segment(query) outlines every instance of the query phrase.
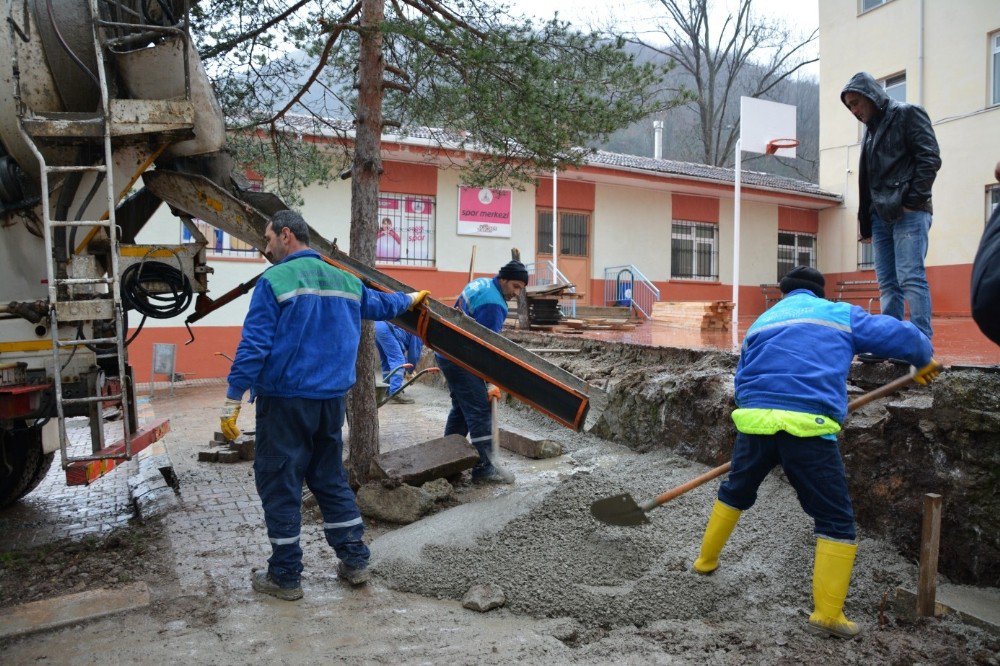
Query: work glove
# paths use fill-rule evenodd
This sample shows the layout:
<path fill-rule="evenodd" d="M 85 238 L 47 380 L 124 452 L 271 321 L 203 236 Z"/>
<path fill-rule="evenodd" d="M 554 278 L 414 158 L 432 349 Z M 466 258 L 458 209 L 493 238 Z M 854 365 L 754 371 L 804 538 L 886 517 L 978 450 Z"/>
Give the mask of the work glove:
<path fill-rule="evenodd" d="M 943 366 L 932 358 L 928 364 L 922 368 L 918 370 L 915 366 L 911 366 L 911 375 L 916 383 L 926 386 L 939 375 L 943 368 Z"/>
<path fill-rule="evenodd" d="M 236 424 L 241 407 L 242 401 L 227 398 L 220 414 L 220 429 L 226 439 L 230 441 L 234 441 L 239 437 L 241 433 Z"/>
<path fill-rule="evenodd" d="M 417 292 L 412 292 L 407 294 L 411 300 L 411 304 L 408 308 L 408 310 L 414 310 L 418 306 L 430 295 L 430 291 L 426 290 L 422 290 Z"/>
<path fill-rule="evenodd" d="M 489 384 L 487 388 L 487 393 L 488 399 L 493 400 L 499 401 L 501 398 L 501 391 L 496 385 Z"/>

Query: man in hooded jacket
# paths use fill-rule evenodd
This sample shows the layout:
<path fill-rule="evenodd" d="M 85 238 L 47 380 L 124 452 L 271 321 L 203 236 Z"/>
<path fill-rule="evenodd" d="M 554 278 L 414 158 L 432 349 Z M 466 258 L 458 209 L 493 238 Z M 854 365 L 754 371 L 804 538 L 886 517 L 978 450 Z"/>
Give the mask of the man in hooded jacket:
<path fill-rule="evenodd" d="M 927 337 L 931 337 L 931 301 L 924 263 L 928 247 L 928 235 L 932 220 L 931 188 L 941 163 L 937 141 L 927 113 L 921 107 L 892 100 L 881 85 L 869 73 L 861 72 L 854 75 L 841 93 L 841 101 L 865 127 L 859 166 L 859 207 L 860 239 L 872 239 L 876 274 L 881 294 L 881 313 L 903 320 L 905 302 L 909 305 L 911 322 Z"/>

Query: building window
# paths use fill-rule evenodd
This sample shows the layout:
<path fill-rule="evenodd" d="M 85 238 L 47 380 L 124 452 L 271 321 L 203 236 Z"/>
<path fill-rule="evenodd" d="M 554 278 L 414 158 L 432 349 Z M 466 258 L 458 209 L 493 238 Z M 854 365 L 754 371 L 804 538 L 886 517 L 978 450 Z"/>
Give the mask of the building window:
<path fill-rule="evenodd" d="M 906 72 L 888 77 L 880 81 L 881 84 L 890 98 L 898 102 L 906 102 Z"/>
<path fill-rule="evenodd" d="M 718 225 L 674 220 L 672 224 L 671 241 L 671 277 L 677 279 L 688 279 L 718 281 Z"/>
<path fill-rule="evenodd" d="M 379 226 L 376 235 L 376 262 L 409 266 L 426 266 L 431 267 L 435 265 L 435 249 L 434 236 L 436 225 L 436 197 L 424 195 L 412 195 L 380 193 L 378 214 Z"/>
<path fill-rule="evenodd" d="M 993 214 L 1000 205 L 1000 184 L 988 185 L 986 191 L 986 220 L 988 221 Z"/>
<path fill-rule="evenodd" d="M 196 229 L 208 240 L 207 253 L 208 257 L 258 258 L 261 254 L 253 245 L 233 236 L 228 233 L 213 227 L 206 222 L 197 218 L 192 219 Z M 194 237 L 190 230 L 182 222 L 181 227 L 181 243 L 190 243 L 195 241 Z"/>
<path fill-rule="evenodd" d="M 859 0 L 860 4 L 859 10 L 860 9 L 859 13 L 864 13 L 871 10 L 886 4 L 889 0 Z"/>
<path fill-rule="evenodd" d="M 858 246 L 858 257 L 857 264 L 859 270 L 870 270 L 874 268 L 874 258 L 873 243 L 870 241 L 859 241 Z"/>
<path fill-rule="evenodd" d="M 995 105 L 1000 104 L 1000 31 L 991 35 L 990 40 L 991 47 L 990 51 L 991 55 L 991 105 Z"/>
<path fill-rule="evenodd" d="M 559 211 L 560 256 L 580 256 L 584 257 L 589 255 L 589 237 L 590 217 L 589 213 Z M 552 210 L 539 209 L 537 213 L 537 253 L 547 255 L 552 253 Z"/>
<path fill-rule="evenodd" d="M 816 235 L 810 234 L 778 231 L 777 279 L 780 281 L 789 271 L 798 266 L 816 267 Z"/>

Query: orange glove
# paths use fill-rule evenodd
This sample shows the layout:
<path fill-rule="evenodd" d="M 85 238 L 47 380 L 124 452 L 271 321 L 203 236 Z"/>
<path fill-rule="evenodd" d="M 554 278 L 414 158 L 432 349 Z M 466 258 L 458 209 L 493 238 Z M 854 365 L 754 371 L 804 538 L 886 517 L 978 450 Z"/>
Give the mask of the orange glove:
<path fill-rule="evenodd" d="M 932 358 L 928 364 L 922 368 L 918 370 L 915 366 L 911 366 L 911 375 L 915 382 L 925 386 L 938 376 L 943 369 L 943 366 Z"/>
<path fill-rule="evenodd" d="M 408 309 L 411 311 L 418 307 L 430 294 L 430 291 L 426 290 L 422 290 L 417 292 L 412 292 L 408 294 L 411 300 L 411 304 Z"/>
<path fill-rule="evenodd" d="M 487 389 L 487 394 L 489 399 L 499 401 L 501 398 L 501 390 L 497 386 L 490 384 Z"/>

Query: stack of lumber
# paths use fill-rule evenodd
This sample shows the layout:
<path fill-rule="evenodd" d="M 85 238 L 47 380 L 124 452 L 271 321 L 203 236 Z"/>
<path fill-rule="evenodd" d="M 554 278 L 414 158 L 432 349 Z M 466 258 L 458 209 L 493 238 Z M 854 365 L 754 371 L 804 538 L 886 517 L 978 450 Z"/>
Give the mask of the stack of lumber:
<path fill-rule="evenodd" d="M 732 301 L 687 301 L 683 302 L 657 302 L 653 304 L 652 320 L 671 326 L 686 328 L 706 330 L 729 330 L 733 305 Z"/>
<path fill-rule="evenodd" d="M 535 285 L 526 287 L 525 291 L 528 308 L 529 321 L 531 325 L 539 325 L 550 326 L 558 324 L 562 318 L 562 313 L 558 305 L 560 300 L 579 297 L 578 295 L 567 291 L 575 286 L 571 284 L 550 284 L 548 285 Z"/>

